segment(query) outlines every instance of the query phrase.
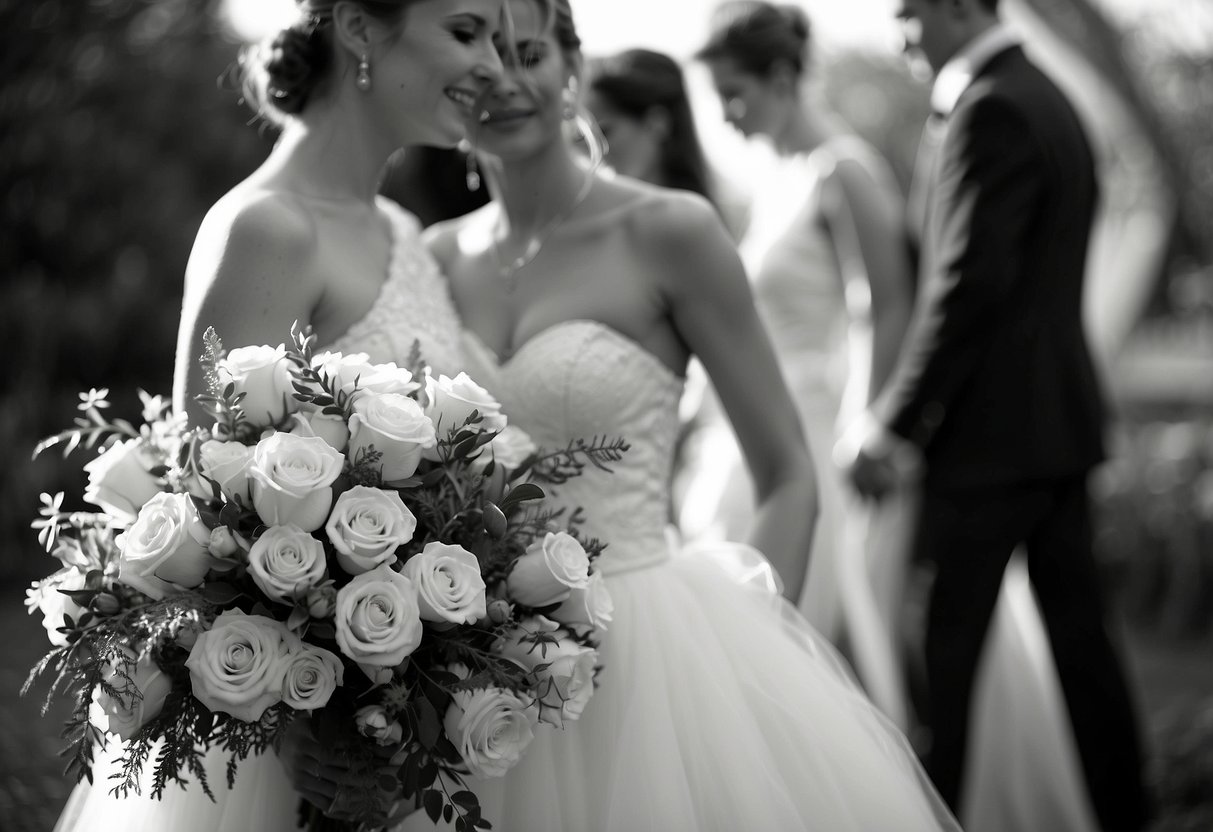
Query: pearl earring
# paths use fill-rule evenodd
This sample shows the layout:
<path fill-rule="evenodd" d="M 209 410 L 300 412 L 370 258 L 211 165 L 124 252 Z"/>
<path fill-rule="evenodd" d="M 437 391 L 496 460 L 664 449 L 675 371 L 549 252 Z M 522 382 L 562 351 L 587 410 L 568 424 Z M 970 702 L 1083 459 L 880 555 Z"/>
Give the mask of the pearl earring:
<path fill-rule="evenodd" d="M 575 90 L 570 87 L 566 87 L 561 91 L 562 112 L 562 116 L 565 121 L 571 121 L 576 117 L 577 113 L 576 107 L 577 101 Z"/>
<path fill-rule="evenodd" d="M 369 91 L 371 87 L 370 65 L 368 56 L 364 53 L 360 58 L 357 68 L 356 83 L 357 89 L 364 93 Z"/>

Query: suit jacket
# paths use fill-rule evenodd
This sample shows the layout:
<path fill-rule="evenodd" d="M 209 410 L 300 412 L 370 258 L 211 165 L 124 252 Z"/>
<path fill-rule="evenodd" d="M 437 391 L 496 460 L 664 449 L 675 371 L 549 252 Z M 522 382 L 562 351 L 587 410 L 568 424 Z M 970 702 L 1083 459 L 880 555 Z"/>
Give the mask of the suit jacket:
<path fill-rule="evenodd" d="M 1103 458 L 1103 405 L 1082 325 L 1082 283 L 1097 190 L 1092 154 L 1082 127 L 1064 95 L 1014 46 L 994 56 L 976 75 L 950 115 L 930 179 L 915 314 L 899 364 L 872 410 L 885 426 L 924 449 L 927 485 L 952 486 L 991 485 L 1074 475 L 1087 470 Z"/>

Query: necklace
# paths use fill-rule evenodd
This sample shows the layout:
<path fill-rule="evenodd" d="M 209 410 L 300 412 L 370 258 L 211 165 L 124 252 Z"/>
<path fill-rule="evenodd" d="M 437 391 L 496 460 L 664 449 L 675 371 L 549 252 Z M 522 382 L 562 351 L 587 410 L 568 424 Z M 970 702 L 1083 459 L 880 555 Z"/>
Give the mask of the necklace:
<path fill-rule="evenodd" d="M 499 275 L 505 282 L 507 293 L 512 294 L 517 286 L 517 273 L 535 259 L 548 239 L 562 223 L 566 221 L 588 196 L 595 182 L 595 170 L 591 169 L 587 172 L 584 182 L 575 197 L 567 208 L 553 216 L 538 232 L 529 238 L 521 254 L 507 262 L 503 262 L 499 248 L 498 237 L 496 233 L 491 234 L 490 239 L 494 260 L 497 265 Z"/>

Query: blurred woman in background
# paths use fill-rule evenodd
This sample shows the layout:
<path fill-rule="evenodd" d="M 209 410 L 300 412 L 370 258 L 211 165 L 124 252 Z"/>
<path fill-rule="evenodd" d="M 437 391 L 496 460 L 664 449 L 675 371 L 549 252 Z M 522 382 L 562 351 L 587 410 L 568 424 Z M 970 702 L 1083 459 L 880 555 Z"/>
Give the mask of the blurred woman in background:
<path fill-rule="evenodd" d="M 668 55 L 644 49 L 631 49 L 615 55 L 590 61 L 588 69 L 589 81 L 585 103 L 595 118 L 607 144 L 606 162 L 618 173 L 664 187 L 688 190 L 713 200 L 713 188 L 709 171 L 697 134 L 681 68 Z"/>
<path fill-rule="evenodd" d="M 859 412 L 879 391 L 891 369 L 908 322 L 912 300 L 912 276 L 904 232 L 903 200 L 888 163 L 833 112 L 809 83 L 809 23 L 800 8 L 745 1 L 722 4 L 714 16 L 708 42 L 696 55 L 708 67 L 728 121 L 747 137 L 768 140 L 776 155 L 770 177 L 755 184 L 748 223 L 740 246 L 761 315 L 769 331 L 816 460 L 821 496 L 821 517 L 800 608 L 823 634 L 845 644 L 870 695 L 896 721 L 905 725 L 905 707 L 893 657 L 889 609 L 878 611 L 865 562 L 870 511 L 851 498 L 831 458 L 838 425 Z M 742 539 L 753 517 L 752 488 L 731 434 L 721 426 L 700 444 L 682 520 L 687 532 Z M 898 509 L 881 508 L 899 515 L 887 535 L 891 541 L 905 536 Z"/>

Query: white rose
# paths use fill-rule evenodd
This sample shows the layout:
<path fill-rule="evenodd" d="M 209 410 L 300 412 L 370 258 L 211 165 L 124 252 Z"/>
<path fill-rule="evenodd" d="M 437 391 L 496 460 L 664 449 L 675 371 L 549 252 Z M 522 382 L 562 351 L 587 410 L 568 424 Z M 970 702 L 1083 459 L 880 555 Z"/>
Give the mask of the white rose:
<path fill-rule="evenodd" d="M 344 668 L 339 658 L 332 652 L 312 645 L 304 645 L 288 655 L 282 688 L 282 701 L 295 710 L 311 711 L 325 706 L 338 686 L 343 684 Z"/>
<path fill-rule="evenodd" d="M 211 439 L 202 443 L 198 450 L 198 466 L 202 475 L 217 482 L 222 492 L 230 499 L 238 494 L 247 506 L 249 497 L 249 471 L 253 458 L 254 449 L 238 442 L 225 442 Z M 213 489 L 204 481 L 202 492 L 195 495 L 207 500 L 213 499 Z"/>
<path fill-rule="evenodd" d="M 338 562 L 347 573 L 354 575 L 366 572 L 382 564 L 390 564 L 396 561 L 395 549 L 412 539 L 418 522 L 396 492 L 365 486 L 354 486 L 337 499 L 325 528 L 328 537 L 336 550 Z"/>
<path fill-rule="evenodd" d="M 256 446 L 250 471 L 254 506 L 262 521 L 269 526 L 293 524 L 305 531 L 314 531 L 323 525 L 332 504 L 332 484 L 343 471 L 344 457 L 319 437 L 301 437 L 279 432 L 262 439 Z"/>
<path fill-rule="evenodd" d="M 579 719 L 594 690 L 594 674 L 598 659 L 598 651 L 563 637 L 557 644 L 548 647 L 543 661 L 547 666 L 537 672 L 536 696 L 538 700 L 540 721 L 559 727 Z"/>
<path fill-rule="evenodd" d="M 404 563 L 403 574 L 416 585 L 421 618 L 426 621 L 465 624 L 474 623 L 487 615 L 486 587 L 476 555 L 459 546 L 434 541 Z"/>
<path fill-rule="evenodd" d="M 598 572 L 591 574 L 585 588 L 572 589 L 568 598 L 556 609 L 549 614 L 551 618 L 576 629 L 589 628 L 605 631 L 613 619 L 614 605 L 602 575 Z"/>
<path fill-rule="evenodd" d="M 507 578 L 507 590 L 511 599 L 525 606 L 542 607 L 567 600 L 572 589 L 585 589 L 589 580 L 589 558 L 579 542 L 566 532 L 546 533 L 541 540 L 535 541 L 515 563 Z"/>
<path fill-rule="evenodd" d="M 463 761 L 474 776 L 482 777 L 500 777 L 520 760 L 522 755 L 533 739 L 536 722 L 536 711 L 531 702 L 512 691 L 494 687 L 455 692 L 444 717 L 444 729 L 447 737 L 459 752 Z"/>
<path fill-rule="evenodd" d="M 385 564 L 356 577 L 338 591 L 335 611 L 336 639 L 342 652 L 357 663 L 380 668 L 393 668 L 401 664 L 421 643 L 422 625 L 419 612 L 416 589 L 412 582 Z"/>
<path fill-rule="evenodd" d="M 482 387 L 461 371 L 454 379 L 444 375 L 426 377 L 426 393 L 429 402 L 426 411 L 435 425 L 440 437 L 445 439 L 451 431 L 461 428 L 472 413 L 478 410 L 481 420 L 478 427 L 483 430 L 500 430 L 506 426 L 506 417 L 502 414 L 500 403 Z"/>
<path fill-rule="evenodd" d="M 209 551 L 210 530 L 201 519 L 189 494 L 161 492 L 151 499 L 140 511 L 135 523 L 116 540 L 121 552 L 118 580 L 157 599 L 164 597 L 173 587 L 192 588 L 201 584 L 206 574 L 216 563 Z"/>
<path fill-rule="evenodd" d="M 399 481 L 412 476 L 420 462 L 422 451 L 435 446 L 436 438 L 433 424 L 415 400 L 399 394 L 374 394 L 361 397 L 353 404 L 354 412 L 350 420 L 351 439 L 349 454 L 356 463 L 360 452 L 372 446 L 382 455 L 379 461 L 382 469 L 382 477 L 385 482 Z"/>
<path fill-rule="evenodd" d="M 65 626 L 64 616 L 68 615 L 77 622 L 86 609 L 58 590 L 76 591 L 86 589 L 86 573 L 73 567 L 66 567 L 38 582 L 34 582 L 27 591 L 26 605 L 30 614 L 37 610 L 43 613 L 43 625 L 52 644 L 58 647 L 68 646 L 67 635 L 57 629 Z"/>
<path fill-rule="evenodd" d="M 308 533 L 293 525 L 271 527 L 262 534 L 252 546 L 248 555 L 249 573 L 257 585 L 269 598 L 288 605 L 306 595 L 311 588 L 321 583 L 326 578 L 326 558 L 323 544 Z"/>
<path fill-rule="evenodd" d="M 124 525 L 134 522 L 140 508 L 163 489 L 158 480 L 147 470 L 155 464 L 139 438 L 113 444 L 103 453 L 83 467 L 88 476 L 88 482 L 84 494 L 84 500 L 99 506 L 109 515 Z"/>
<path fill-rule="evenodd" d="M 104 671 L 105 682 L 116 689 L 117 695 L 109 693 L 99 686 L 93 689 L 89 720 L 100 729 L 128 741 L 137 731 L 159 714 L 172 687 L 172 681 L 149 656 L 144 656 L 127 673 L 130 679 L 122 677 L 112 665 L 107 665 Z M 131 659 L 136 658 L 132 652 L 127 651 Z"/>
<path fill-rule="evenodd" d="M 350 431 L 343 416 L 332 413 L 325 413 L 322 409 L 313 407 L 309 410 L 303 410 L 292 415 L 291 433 L 301 436 L 313 436 L 320 437 L 334 449 L 340 452 L 344 451 L 350 438 Z"/>
<path fill-rule="evenodd" d="M 236 611 L 225 611 L 218 616 L 209 630 L 198 635 L 185 664 L 189 671 L 194 696 L 211 710 L 228 714 L 245 722 L 257 722 L 269 707 L 281 701 L 284 678 L 293 638 L 281 623 L 263 616 L 249 615 Z"/>
<path fill-rule="evenodd" d="M 245 397 L 239 404 L 249 422 L 258 426 L 272 426 L 280 422 L 284 417 L 298 408 L 290 372 L 290 364 L 283 346 L 272 347 L 264 345 L 242 347 L 231 350 L 218 364 L 218 374 L 221 385 L 233 384 L 236 394 L 244 393 Z"/>
<path fill-rule="evenodd" d="M 374 371 L 368 353 L 354 353 L 346 354 L 330 351 L 314 356 L 312 362 L 313 369 L 328 377 L 331 382 L 330 387 L 335 391 L 341 391 L 351 395 L 354 391 L 356 382 L 360 390 L 362 386 L 362 377 L 370 375 Z"/>
<path fill-rule="evenodd" d="M 399 367 L 393 362 L 372 365 L 370 371 L 362 376 L 359 387 L 364 391 L 376 394 L 390 394 L 408 395 L 419 389 L 422 385 L 414 380 L 414 376 L 409 370 Z"/>
<path fill-rule="evenodd" d="M 400 742 L 403 736 L 403 729 L 399 722 L 390 718 L 385 709 L 380 705 L 373 704 L 362 707 L 355 714 L 355 724 L 359 733 L 368 738 L 374 740 L 381 745 L 394 745 Z"/>
<path fill-rule="evenodd" d="M 507 470 L 515 470 L 529 457 L 537 451 L 538 447 L 526 432 L 513 425 L 508 425 L 495 436 L 473 463 L 474 467 L 483 468 L 491 458 L 497 465 Z"/>
<path fill-rule="evenodd" d="M 524 620 L 500 639 L 496 646 L 501 654 L 536 675 L 536 694 L 540 721 L 560 727 L 579 718 L 593 691 L 594 669 L 598 662 L 598 652 L 592 648 L 582 645 L 572 639 L 552 621 L 541 615 Z M 535 636 L 553 637 L 557 639 L 554 643 Z"/>

